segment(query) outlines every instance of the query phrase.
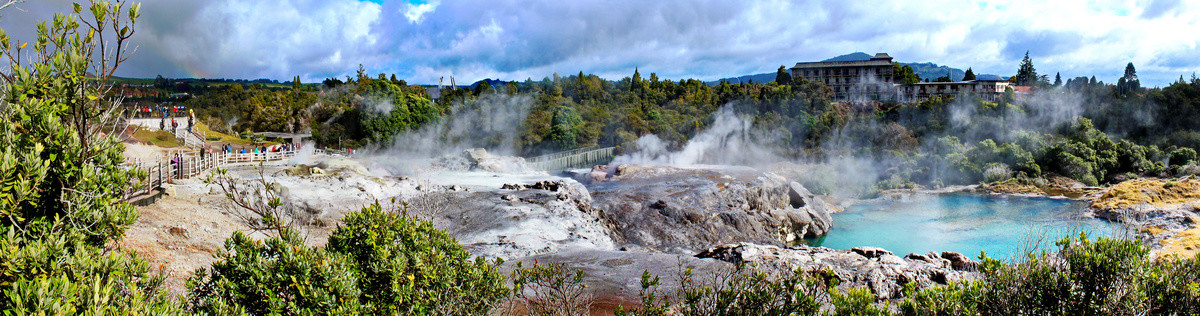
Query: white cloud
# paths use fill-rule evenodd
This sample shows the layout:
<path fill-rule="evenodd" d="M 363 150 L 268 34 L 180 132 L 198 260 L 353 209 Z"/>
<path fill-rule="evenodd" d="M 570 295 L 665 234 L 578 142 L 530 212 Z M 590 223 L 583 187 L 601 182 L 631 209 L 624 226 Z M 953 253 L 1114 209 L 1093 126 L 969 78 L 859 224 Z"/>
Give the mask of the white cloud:
<path fill-rule="evenodd" d="M 141 76 L 186 71 L 201 76 L 287 79 L 299 73 L 306 81 L 353 73 L 361 62 L 372 72 L 396 73 L 414 83 L 435 83 L 441 76 L 455 76 L 461 84 L 487 77 L 516 80 L 585 71 L 614 79 L 630 75 L 635 66 L 664 78 L 692 77 L 709 80 L 730 76 L 774 71 L 779 65 L 821 59 L 852 52 L 887 52 L 902 62 L 933 62 L 960 68 L 973 67 L 977 73 L 1012 74 L 1025 51 L 1030 51 L 1039 72 L 1069 77 L 1095 75 L 1102 80 L 1114 81 L 1128 61 L 1135 64 L 1144 83 L 1165 84 L 1200 67 L 1200 59 L 1190 57 L 1200 42 L 1200 3 L 1174 0 L 1142 0 L 888 1 L 862 2 L 831 0 L 803 1 L 772 0 L 744 2 L 708 1 L 648 1 L 468 0 L 414 4 L 399 2 L 376 3 L 352 0 L 228 0 L 206 1 L 164 0 L 144 3 L 145 18 L 138 39 L 144 64 L 131 66 Z"/>
<path fill-rule="evenodd" d="M 409 22 L 414 23 L 419 23 L 426 14 L 435 10 L 439 3 L 437 2 L 430 2 L 432 3 L 414 4 L 407 4 L 403 10 L 404 16 L 408 18 Z"/>

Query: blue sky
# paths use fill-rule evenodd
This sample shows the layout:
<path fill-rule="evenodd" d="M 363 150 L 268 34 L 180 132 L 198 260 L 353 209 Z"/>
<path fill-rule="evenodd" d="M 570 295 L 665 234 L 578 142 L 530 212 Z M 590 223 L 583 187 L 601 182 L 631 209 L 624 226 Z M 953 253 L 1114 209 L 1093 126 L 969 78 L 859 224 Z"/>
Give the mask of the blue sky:
<path fill-rule="evenodd" d="M 1200 2 L 1176 0 L 1024 0 L 1002 1 L 967 0 L 877 1 L 648 1 L 474 0 L 417 2 L 373 0 L 146 0 L 135 38 L 138 50 L 133 60 L 119 72 L 127 76 L 266 78 L 287 80 L 299 74 L 307 82 L 353 74 L 361 63 L 371 74 L 392 73 L 413 83 L 436 83 L 441 76 L 466 83 L 489 77 L 507 80 L 539 79 L 555 74 L 594 73 L 613 80 L 630 75 L 634 68 L 666 78 L 696 78 L 706 80 L 773 71 L 776 67 L 854 52 L 887 52 L 901 62 L 931 62 L 991 74 L 1012 75 L 1025 51 L 1029 51 L 1040 74 L 1060 72 L 1065 78 L 1096 75 L 1101 81 L 1114 82 L 1129 61 L 1135 64 L 1144 85 L 1164 85 L 1200 70 Z M 0 25 L 16 38 L 30 35 L 34 23 L 71 8 L 68 0 L 35 0 L 1 12 Z"/>

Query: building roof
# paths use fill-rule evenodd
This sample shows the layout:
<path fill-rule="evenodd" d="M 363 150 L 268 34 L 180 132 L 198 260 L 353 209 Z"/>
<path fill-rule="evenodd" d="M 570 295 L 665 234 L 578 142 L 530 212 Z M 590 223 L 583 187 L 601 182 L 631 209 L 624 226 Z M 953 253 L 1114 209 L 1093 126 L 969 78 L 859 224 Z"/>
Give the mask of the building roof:
<path fill-rule="evenodd" d="M 838 67 L 867 67 L 890 66 L 892 65 L 892 58 L 886 53 L 878 53 L 868 60 L 833 61 L 811 62 L 799 62 L 791 69 L 815 68 Z"/>
<path fill-rule="evenodd" d="M 1004 81 L 980 80 L 972 80 L 968 81 L 946 82 L 919 82 L 912 85 L 937 85 L 958 84 L 967 84 L 984 83 L 988 83 L 1007 82 Z"/>
<path fill-rule="evenodd" d="M 892 65 L 890 57 L 887 59 L 875 59 L 864 61 L 846 61 L 824 62 L 801 62 L 796 64 L 792 69 L 805 68 L 814 68 L 837 67 L 858 67 L 881 66 L 890 66 Z"/>

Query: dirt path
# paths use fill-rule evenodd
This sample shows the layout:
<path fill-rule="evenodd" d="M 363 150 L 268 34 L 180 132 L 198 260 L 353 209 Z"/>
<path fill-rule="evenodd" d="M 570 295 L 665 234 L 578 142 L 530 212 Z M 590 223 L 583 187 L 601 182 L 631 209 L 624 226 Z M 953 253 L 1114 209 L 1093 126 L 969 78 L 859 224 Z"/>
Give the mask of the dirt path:
<path fill-rule="evenodd" d="M 235 215 L 242 210 L 233 207 L 219 188 L 204 184 L 201 177 L 176 181 L 167 188 L 167 193 L 153 204 L 138 208 L 140 215 L 137 221 L 129 227 L 119 246 L 134 251 L 147 260 L 155 271 L 161 270 L 167 278 L 166 285 L 173 294 L 185 294 L 184 284 L 196 269 L 210 266 L 215 260 L 214 256 L 223 250 L 224 241 L 235 231 L 241 231 L 254 238 L 267 237 L 263 232 L 253 232 Z M 412 197 L 416 192 L 417 183 L 391 178 L 379 178 L 365 175 L 352 170 L 358 163 L 344 160 L 340 165 L 325 165 L 329 170 L 327 174 L 298 176 L 286 175 L 284 166 L 267 166 L 268 181 L 277 183 L 287 192 L 284 203 L 291 203 L 319 224 L 302 225 L 298 229 L 310 246 L 323 246 L 328 237 L 344 215 L 377 200 L 386 203 L 392 198 Z M 245 179 L 258 177 L 259 173 L 250 167 L 240 167 L 229 170 L 233 176 Z"/>
<path fill-rule="evenodd" d="M 213 256 L 222 249 L 223 241 L 235 231 L 239 230 L 246 231 L 245 226 L 225 211 L 226 202 L 221 194 L 210 194 L 198 180 L 190 179 L 181 181 L 174 187 L 175 195 L 165 195 L 154 204 L 139 208 L 140 218 L 127 229 L 125 237 L 120 244 L 124 248 L 135 251 L 151 264 L 152 269 L 161 270 L 167 278 L 166 285 L 173 294 L 183 294 L 185 281 L 191 277 L 196 269 L 209 266 L 215 260 Z"/>

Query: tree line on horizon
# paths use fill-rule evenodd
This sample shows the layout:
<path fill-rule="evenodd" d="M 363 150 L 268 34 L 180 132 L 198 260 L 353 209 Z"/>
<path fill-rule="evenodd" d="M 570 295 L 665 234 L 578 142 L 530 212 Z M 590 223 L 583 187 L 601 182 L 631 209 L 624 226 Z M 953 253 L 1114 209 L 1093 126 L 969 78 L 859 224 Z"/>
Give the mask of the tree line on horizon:
<path fill-rule="evenodd" d="M 458 107 L 486 101 L 485 95 L 530 96 L 530 112 L 519 127 L 519 142 L 509 150 L 527 156 L 591 146 L 616 146 L 620 153 L 632 152 L 639 137 L 654 134 L 676 150 L 713 123 L 713 113 L 724 107 L 753 119 L 755 136 L 783 158 L 813 162 L 846 155 L 876 159 L 887 172 L 872 189 L 959 184 L 1010 178 L 1038 179 L 1052 173 L 1093 185 L 1139 176 L 1181 175 L 1193 172 L 1194 152 L 1200 145 L 1200 81 L 1181 79 L 1164 88 L 1141 88 L 1133 64 L 1126 65 L 1126 74 L 1113 86 L 1085 76 L 1052 82 L 1038 73 L 1027 55 L 1012 78 L 1015 84 L 1035 86 L 1043 97 L 1019 100 L 1010 92 L 995 102 L 974 98 L 939 97 L 912 103 L 876 102 L 833 102 L 831 90 L 822 83 L 792 79 L 781 66 L 776 82 L 708 85 L 696 79 L 665 80 L 652 73 L 645 77 L 636 69 L 632 76 L 613 81 L 582 73 L 493 86 L 483 81 L 471 89 L 444 89 L 434 102 L 425 89 L 385 75 L 369 76 L 361 66 L 356 77 L 325 80 L 318 89 L 277 90 L 224 86 L 184 101 L 213 126 L 229 126 L 230 130 L 311 131 L 318 146 L 336 147 L 391 146 L 392 136 L 444 119 Z M 1056 110 L 1063 98 L 1078 105 L 1080 120 L 1058 121 L 1058 126 L 1020 127 L 1021 120 Z M 965 112 L 995 128 L 990 134 L 966 138 L 953 136 L 976 132 L 953 123 L 954 111 Z M 912 82 L 920 80 L 909 68 L 896 64 L 895 81 Z"/>

